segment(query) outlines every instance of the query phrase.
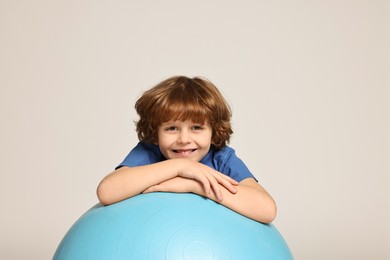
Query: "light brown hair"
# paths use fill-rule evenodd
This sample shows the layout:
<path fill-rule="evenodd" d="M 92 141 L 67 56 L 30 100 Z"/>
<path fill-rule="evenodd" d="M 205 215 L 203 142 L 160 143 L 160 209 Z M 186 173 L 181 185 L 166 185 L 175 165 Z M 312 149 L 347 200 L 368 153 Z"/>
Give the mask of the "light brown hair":
<path fill-rule="evenodd" d="M 229 144 L 231 134 L 233 133 L 230 121 L 232 115 L 230 107 L 216 86 L 207 79 L 199 77 L 190 78 L 183 76 L 174 76 L 163 81 L 143 94 L 136 102 L 135 108 L 140 118 L 136 123 L 136 130 L 140 141 L 144 141 L 150 143 L 156 143 L 158 138 L 157 131 L 159 126 L 163 123 L 170 121 L 189 121 L 202 124 L 208 122 L 213 130 L 211 143 L 217 150 Z"/>

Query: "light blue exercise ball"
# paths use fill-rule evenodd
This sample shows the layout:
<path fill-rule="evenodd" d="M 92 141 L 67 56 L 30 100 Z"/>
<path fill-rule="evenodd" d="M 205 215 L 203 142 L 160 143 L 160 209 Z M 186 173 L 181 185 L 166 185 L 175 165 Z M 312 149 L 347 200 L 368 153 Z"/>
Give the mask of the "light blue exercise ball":
<path fill-rule="evenodd" d="M 54 255 L 53 260 L 97 260 L 101 259 L 108 260 L 114 259 L 139 260 L 258 260 L 288 260 L 294 259 L 284 239 L 272 224 L 263 224 L 247 218 L 213 201 L 194 194 L 162 193 L 150 193 L 140 195 L 109 206 L 98 204 L 86 212 L 69 230 L 59 245 Z"/>

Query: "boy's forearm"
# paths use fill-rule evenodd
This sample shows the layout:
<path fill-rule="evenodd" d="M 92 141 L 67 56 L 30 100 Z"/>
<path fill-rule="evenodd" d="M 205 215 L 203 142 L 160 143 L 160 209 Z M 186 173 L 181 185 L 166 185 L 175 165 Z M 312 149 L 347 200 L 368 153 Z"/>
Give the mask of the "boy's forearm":
<path fill-rule="evenodd" d="M 274 201 L 265 190 L 257 189 L 240 183 L 237 187 L 237 193 L 234 194 L 228 191 L 226 188 L 222 187 L 221 188 L 224 200 L 220 201 L 215 197 L 215 193 L 207 197 L 213 200 L 238 213 L 259 222 L 265 223 L 269 223 L 273 221 L 276 216 L 276 206 Z M 202 189 L 198 189 L 197 191 L 200 191 L 199 195 L 206 197 Z"/>
<path fill-rule="evenodd" d="M 206 196 L 203 186 L 195 180 L 177 177 L 150 188 L 147 192 L 154 192 L 158 191 L 163 192 L 191 192 L 213 200 L 247 217 L 263 223 L 268 223 L 272 222 L 276 214 L 276 207 L 273 200 L 266 191 L 252 181 L 248 180 L 243 182 L 237 186 L 237 193 L 232 193 L 220 184 L 220 187 L 224 198 L 222 201 L 218 200 L 214 193 L 208 196 Z"/>
<path fill-rule="evenodd" d="M 123 167 L 106 176 L 100 183 L 97 189 L 97 195 L 101 204 L 108 205 L 132 197 L 141 193 L 148 188 L 175 177 L 178 173 L 170 159 L 165 161 L 148 165 L 136 167 Z"/>
<path fill-rule="evenodd" d="M 198 190 L 202 188 L 201 184 L 195 180 L 181 177 L 175 177 L 173 178 L 168 180 L 161 183 L 148 188 L 142 193 L 159 192 L 166 192 L 185 193 L 194 193 L 199 194 Z"/>
<path fill-rule="evenodd" d="M 238 191 L 235 195 L 225 190 L 223 192 L 224 200 L 220 203 L 225 206 L 245 216 L 260 222 L 265 223 L 270 223 L 275 219 L 276 215 L 276 206 L 274 200 L 264 191 L 260 191 L 256 189 L 242 185 L 237 186 Z"/>

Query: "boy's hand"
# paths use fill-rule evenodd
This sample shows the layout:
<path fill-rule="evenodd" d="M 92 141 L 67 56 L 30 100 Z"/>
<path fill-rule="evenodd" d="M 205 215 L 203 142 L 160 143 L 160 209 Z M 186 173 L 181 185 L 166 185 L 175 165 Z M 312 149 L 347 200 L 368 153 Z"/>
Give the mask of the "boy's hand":
<path fill-rule="evenodd" d="M 189 160 L 185 159 L 178 159 L 179 167 L 178 176 L 181 177 L 195 180 L 199 182 L 203 187 L 205 191 L 206 196 L 210 198 L 212 191 L 216 195 L 217 199 L 221 201 L 223 200 L 221 189 L 219 185 L 223 186 L 232 193 L 236 193 L 238 191 L 235 187 L 238 183 L 238 182 L 227 176 L 203 164 Z"/>

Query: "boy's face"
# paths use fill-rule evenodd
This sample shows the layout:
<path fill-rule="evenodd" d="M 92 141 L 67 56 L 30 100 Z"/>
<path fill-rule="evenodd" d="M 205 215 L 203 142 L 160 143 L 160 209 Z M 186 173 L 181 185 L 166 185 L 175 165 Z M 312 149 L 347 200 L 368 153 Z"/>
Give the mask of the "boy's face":
<path fill-rule="evenodd" d="M 186 158 L 195 161 L 200 161 L 208 152 L 211 146 L 212 130 L 209 123 L 201 124 L 193 123 L 189 121 L 169 121 L 160 125 L 158 129 L 158 141 L 157 143 L 161 152 L 167 159 L 180 158 Z"/>

